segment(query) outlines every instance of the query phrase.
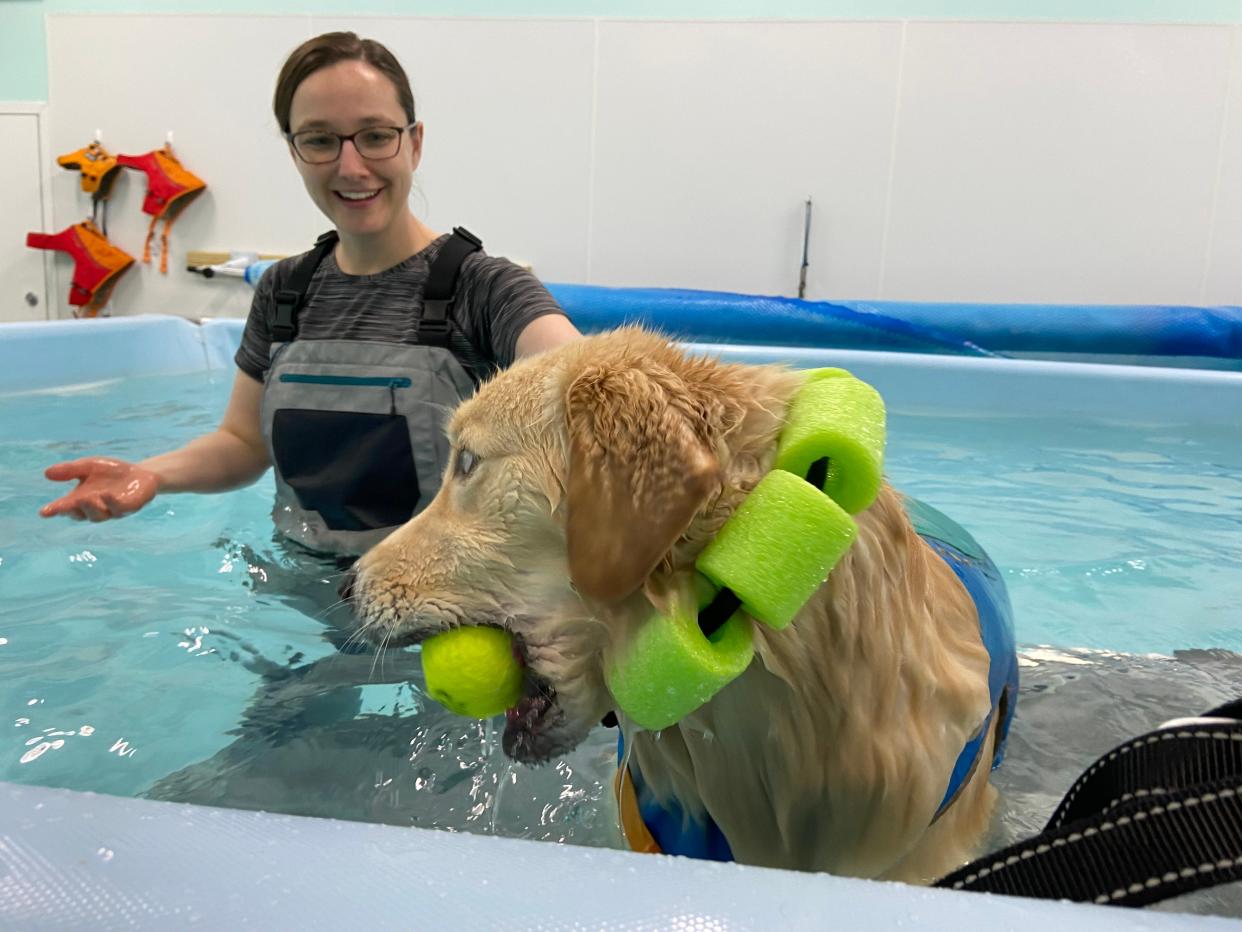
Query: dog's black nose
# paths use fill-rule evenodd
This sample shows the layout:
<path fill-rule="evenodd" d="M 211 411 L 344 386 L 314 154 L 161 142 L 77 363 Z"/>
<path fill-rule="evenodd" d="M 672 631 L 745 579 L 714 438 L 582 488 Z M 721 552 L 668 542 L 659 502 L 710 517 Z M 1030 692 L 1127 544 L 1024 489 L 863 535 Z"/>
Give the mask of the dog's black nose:
<path fill-rule="evenodd" d="M 357 576 L 356 563 L 344 573 L 341 583 L 338 588 L 338 594 L 343 601 L 349 601 L 352 599 Z"/>

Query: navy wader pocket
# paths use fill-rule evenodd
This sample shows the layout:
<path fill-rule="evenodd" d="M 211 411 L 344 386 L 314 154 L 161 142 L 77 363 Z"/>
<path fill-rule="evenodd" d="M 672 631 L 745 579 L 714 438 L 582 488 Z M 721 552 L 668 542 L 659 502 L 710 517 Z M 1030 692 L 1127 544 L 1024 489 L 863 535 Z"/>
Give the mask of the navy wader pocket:
<path fill-rule="evenodd" d="M 274 346 L 265 380 L 261 416 L 265 442 L 275 469 L 276 496 L 272 513 L 278 532 L 314 550 L 360 554 L 418 513 L 436 494 L 450 453 L 445 426 L 453 407 L 472 392 L 471 379 L 449 351 L 439 347 L 343 340 L 299 340 Z"/>
<path fill-rule="evenodd" d="M 411 518 L 420 499 L 420 490 L 407 421 L 404 415 L 287 408 L 276 410 L 272 423 L 272 441 L 274 457 L 284 482 L 292 489 L 303 509 L 318 513 L 330 530 L 363 531 L 400 525 Z M 368 379 L 337 376 L 301 376 L 285 374 L 280 381 L 395 388 L 409 386 L 409 379 Z"/>

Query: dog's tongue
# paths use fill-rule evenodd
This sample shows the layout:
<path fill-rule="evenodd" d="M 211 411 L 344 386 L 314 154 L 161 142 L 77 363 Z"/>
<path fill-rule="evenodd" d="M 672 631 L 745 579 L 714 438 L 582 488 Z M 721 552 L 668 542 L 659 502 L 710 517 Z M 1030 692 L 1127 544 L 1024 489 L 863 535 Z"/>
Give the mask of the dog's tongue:
<path fill-rule="evenodd" d="M 522 715 L 522 709 L 532 697 L 528 695 L 524 695 L 515 706 L 506 709 L 506 720 L 511 723 L 518 721 Z M 518 666 L 525 669 L 526 665 L 526 658 L 517 637 L 511 641 L 511 653 Z M 531 688 L 527 683 L 527 689 Z"/>
<path fill-rule="evenodd" d="M 524 695 L 515 706 L 506 710 L 506 721 L 511 724 L 533 724 L 547 709 L 552 702 L 545 694 Z"/>

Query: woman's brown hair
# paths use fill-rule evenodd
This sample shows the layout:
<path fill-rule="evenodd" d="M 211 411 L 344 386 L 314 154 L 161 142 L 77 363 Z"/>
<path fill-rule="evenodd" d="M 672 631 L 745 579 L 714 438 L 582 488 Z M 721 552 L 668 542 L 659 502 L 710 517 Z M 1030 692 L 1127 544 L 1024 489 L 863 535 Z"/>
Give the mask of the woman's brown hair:
<path fill-rule="evenodd" d="M 285 62 L 278 77 L 273 102 L 273 110 L 282 133 L 288 134 L 291 130 L 290 115 L 293 96 L 300 84 L 314 72 L 342 61 L 363 61 L 390 79 L 396 88 L 399 101 L 404 110 L 408 124 L 416 121 L 414 99 L 407 75 L 395 56 L 382 44 L 374 40 L 361 38 L 352 32 L 329 32 L 307 40 L 292 52 Z"/>

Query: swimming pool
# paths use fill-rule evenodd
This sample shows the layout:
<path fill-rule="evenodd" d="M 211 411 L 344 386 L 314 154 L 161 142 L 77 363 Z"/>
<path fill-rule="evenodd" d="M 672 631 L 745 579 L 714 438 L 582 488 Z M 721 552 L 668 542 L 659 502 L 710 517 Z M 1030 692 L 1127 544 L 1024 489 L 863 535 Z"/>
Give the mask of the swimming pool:
<path fill-rule="evenodd" d="M 613 737 L 602 729 L 569 759 L 539 771 L 505 765 L 486 730 L 424 704 L 401 668 L 372 670 L 372 657 L 335 655 L 316 616 L 330 598 L 335 567 L 301 564 L 273 544 L 268 520 L 269 483 L 218 498 L 174 497 L 125 522 L 94 526 L 39 521 L 32 512 L 52 491 L 38 473 L 47 462 L 101 450 L 134 457 L 180 442 L 214 425 L 232 377 L 227 368 L 237 322 L 196 329 L 180 321 L 135 319 L 36 326 L 0 371 L 34 368 L 51 348 L 76 364 L 55 374 L 63 383 L 76 374 L 97 384 L 0 397 L 0 703 L 0 781 L 54 787 L 615 847 L 619 842 L 610 808 Z M 1000 777 L 1006 796 L 998 841 L 1035 828 L 1079 769 L 1117 741 L 1166 718 L 1203 709 L 1242 680 L 1234 652 L 1242 650 L 1242 445 L 1235 412 L 1242 409 L 1242 376 L 768 348 L 703 348 L 746 359 L 780 358 L 802 365 L 843 364 L 882 389 L 892 410 L 888 471 L 895 484 L 945 510 L 972 530 L 1008 574 L 1029 687 L 1018 712 L 1038 724 L 1014 745 Z M 28 801 L 74 808 L 43 789 L 10 789 L 10 813 L 31 820 L 26 844 L 40 831 Z M 189 373 L 106 381 L 131 353 Z M 597 850 L 601 865 L 650 880 L 648 861 Z M 970 910 L 927 891 L 910 891 L 910 902 Z M 108 813 L 138 813 L 116 801 L 101 805 Z M 204 809 L 174 816 L 202 826 Z M 264 831 L 235 813 L 227 824 Z M 1236 909 L 1227 899 L 1207 907 Z"/>

